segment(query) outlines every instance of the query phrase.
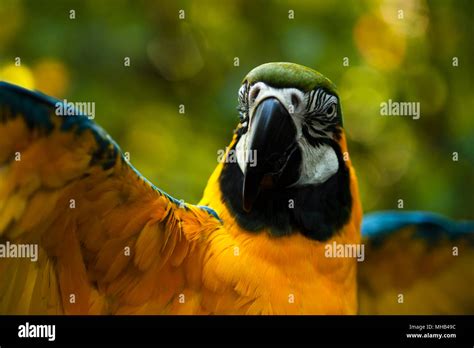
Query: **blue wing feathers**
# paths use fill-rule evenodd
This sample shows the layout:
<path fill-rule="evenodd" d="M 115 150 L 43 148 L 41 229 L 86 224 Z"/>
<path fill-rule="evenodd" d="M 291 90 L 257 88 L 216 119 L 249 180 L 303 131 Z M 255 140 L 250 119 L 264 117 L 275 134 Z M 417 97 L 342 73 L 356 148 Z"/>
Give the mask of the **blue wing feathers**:
<path fill-rule="evenodd" d="M 463 237 L 468 237 L 474 239 L 474 221 L 454 221 L 436 213 L 421 211 L 410 211 L 406 212 L 394 211 L 383 211 L 364 215 L 362 225 L 362 235 L 371 239 L 380 239 L 390 235 L 396 231 L 406 227 L 414 227 L 416 231 L 414 236 L 434 241 L 443 238 L 455 239 Z"/>
<path fill-rule="evenodd" d="M 21 114 L 24 119 L 27 126 L 31 129 L 39 129 L 49 133 L 53 128 L 53 124 L 48 116 L 53 105 L 55 104 L 51 97 L 27 90 L 18 86 L 4 82 L 0 82 L 0 105 L 8 105 L 9 113 L 1 113 L 1 121 L 5 122 L 7 117 L 16 117 L 16 115 Z"/>
<path fill-rule="evenodd" d="M 62 103 L 61 101 L 36 91 L 32 91 L 21 87 L 4 82 L 0 82 L 0 105 L 8 106 L 10 113 L 2 113 L 2 122 L 8 117 L 15 117 L 22 116 L 29 128 L 43 131 L 47 134 L 53 130 L 54 125 L 51 119 L 51 114 L 53 114 L 57 103 Z M 93 164 L 100 163 L 104 169 L 108 169 L 114 165 L 117 158 L 117 153 L 121 151 L 118 146 L 107 134 L 103 129 L 89 119 L 86 115 L 78 114 L 71 117 L 61 117 L 61 131 L 73 131 L 79 134 L 86 130 L 90 130 L 98 144 L 98 148 L 92 159 Z"/>

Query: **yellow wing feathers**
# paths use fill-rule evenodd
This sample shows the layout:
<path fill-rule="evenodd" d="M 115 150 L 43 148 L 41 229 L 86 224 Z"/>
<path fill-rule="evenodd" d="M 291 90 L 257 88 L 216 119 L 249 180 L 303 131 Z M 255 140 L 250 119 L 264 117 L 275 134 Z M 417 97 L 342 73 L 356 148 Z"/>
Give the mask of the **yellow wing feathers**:
<path fill-rule="evenodd" d="M 472 237 L 468 235 L 464 238 L 453 240 L 449 239 L 447 234 L 438 240 L 416 237 L 416 231 L 414 227 L 406 227 L 385 237 L 382 243 L 375 243 L 368 240 L 364 241 L 367 245 L 366 259 L 371 262 L 364 262 L 359 265 L 358 273 L 360 314 L 468 314 L 474 312 L 474 300 L 472 286 L 474 278 Z"/>
<path fill-rule="evenodd" d="M 38 115 L 27 114 L 28 95 L 26 103 L 2 103 L 0 122 L 0 243 L 6 247 L 16 248 L 31 246 L 37 248 L 37 260 L 20 257 L 0 258 L 0 313 L 93 313 L 166 313 L 174 311 L 182 293 L 186 290 L 189 298 L 187 306 L 194 306 L 189 293 L 200 286 L 199 268 L 194 265 L 202 260 L 202 248 L 206 240 L 206 234 L 221 227 L 220 222 L 206 210 L 185 204 L 178 205 L 174 200 L 155 188 L 139 175 L 122 157 L 116 145 L 101 134 L 101 130 L 87 120 L 79 121 L 69 126 L 49 108 L 46 114 Z M 179 310 L 186 311 L 186 306 L 181 306 Z"/>

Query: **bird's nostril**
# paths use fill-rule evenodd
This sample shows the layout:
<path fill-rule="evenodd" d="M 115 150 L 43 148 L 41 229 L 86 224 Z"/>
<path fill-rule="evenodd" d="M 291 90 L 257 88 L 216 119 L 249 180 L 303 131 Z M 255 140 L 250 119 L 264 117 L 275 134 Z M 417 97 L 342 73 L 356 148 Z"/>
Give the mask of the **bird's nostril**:
<path fill-rule="evenodd" d="M 251 92 L 250 98 L 251 102 L 254 102 L 258 96 L 260 92 L 261 91 L 259 87 L 255 87 Z"/>
<path fill-rule="evenodd" d="M 299 98 L 295 95 L 297 94 L 292 94 L 291 97 L 291 103 L 293 107 L 293 108 L 297 108 L 299 104 Z"/>

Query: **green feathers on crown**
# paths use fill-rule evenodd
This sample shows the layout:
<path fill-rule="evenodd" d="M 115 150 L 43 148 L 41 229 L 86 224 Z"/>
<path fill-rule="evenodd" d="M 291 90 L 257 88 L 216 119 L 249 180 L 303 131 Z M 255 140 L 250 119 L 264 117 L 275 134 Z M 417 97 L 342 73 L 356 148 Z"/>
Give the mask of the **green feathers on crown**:
<path fill-rule="evenodd" d="M 314 70 L 298 64 L 283 62 L 275 62 L 271 63 L 268 63 L 258 66 L 248 73 L 243 82 L 247 81 L 250 84 L 261 81 L 275 88 L 296 88 L 304 92 L 310 91 L 318 87 L 322 87 L 335 94 L 337 90 L 335 85 L 328 79 L 318 72 Z"/>

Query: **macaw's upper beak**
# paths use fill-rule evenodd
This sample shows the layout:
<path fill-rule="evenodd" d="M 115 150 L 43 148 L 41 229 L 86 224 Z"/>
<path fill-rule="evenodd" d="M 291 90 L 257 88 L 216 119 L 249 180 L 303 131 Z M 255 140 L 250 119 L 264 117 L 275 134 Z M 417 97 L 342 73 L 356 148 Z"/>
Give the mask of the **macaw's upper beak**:
<path fill-rule="evenodd" d="M 273 97 L 262 100 L 256 108 L 249 129 L 249 146 L 248 151 L 252 153 L 256 161 L 254 162 L 247 161 L 244 177 L 243 190 L 243 208 L 246 212 L 250 211 L 261 189 L 269 189 L 279 187 L 286 187 L 296 182 L 299 176 L 299 168 L 301 161 L 301 154 L 297 145 L 296 135 L 297 135 L 296 127 L 291 117 L 286 108 L 282 105 L 278 99 Z"/>

